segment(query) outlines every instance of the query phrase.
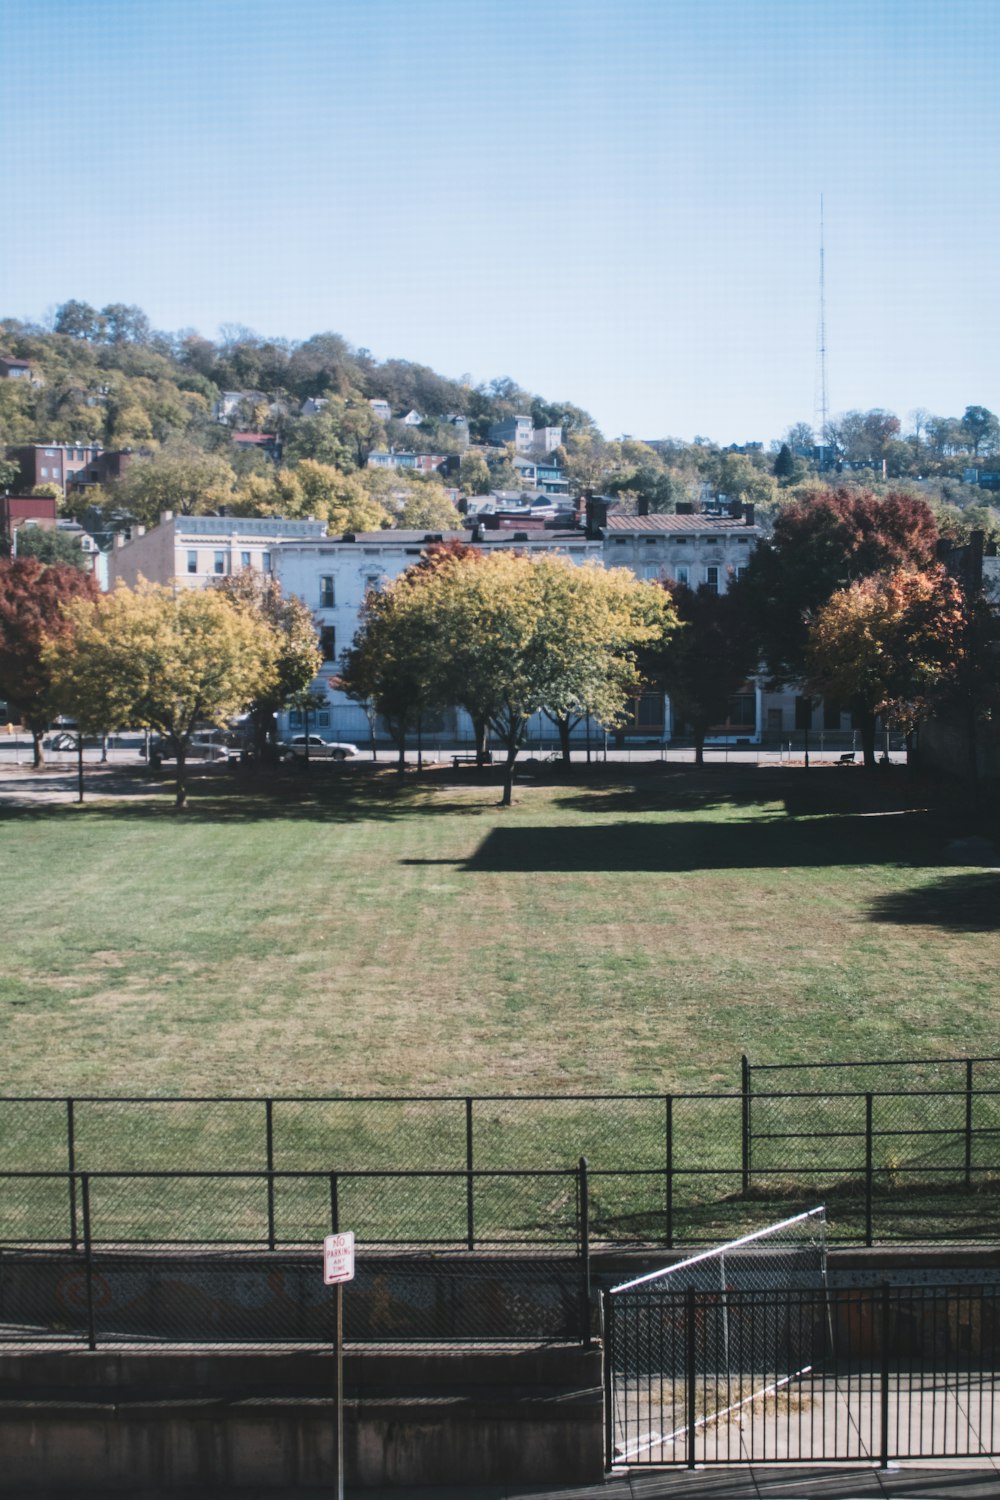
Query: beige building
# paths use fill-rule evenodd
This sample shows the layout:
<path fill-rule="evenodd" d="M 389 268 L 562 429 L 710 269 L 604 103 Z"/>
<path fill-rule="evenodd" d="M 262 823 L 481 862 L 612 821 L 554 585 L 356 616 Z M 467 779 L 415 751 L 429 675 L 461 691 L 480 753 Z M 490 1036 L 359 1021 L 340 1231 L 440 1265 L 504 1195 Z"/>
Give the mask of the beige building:
<path fill-rule="evenodd" d="M 298 521 L 221 516 L 181 516 L 165 510 L 154 528 L 135 527 L 130 540 L 118 535 L 108 561 L 108 587 L 113 589 L 119 582 L 134 588 L 140 579 L 174 588 L 203 588 L 216 578 L 234 575 L 250 569 L 270 575 L 275 569 L 276 548 L 283 542 L 325 537 L 327 528 L 323 522 L 311 520 Z"/>

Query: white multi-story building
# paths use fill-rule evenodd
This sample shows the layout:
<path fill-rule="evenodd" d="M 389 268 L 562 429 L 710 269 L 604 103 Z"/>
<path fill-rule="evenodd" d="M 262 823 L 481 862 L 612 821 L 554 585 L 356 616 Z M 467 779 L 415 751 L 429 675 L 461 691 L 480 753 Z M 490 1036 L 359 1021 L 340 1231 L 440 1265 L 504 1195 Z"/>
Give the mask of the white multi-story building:
<path fill-rule="evenodd" d="M 268 574 L 273 572 L 277 548 L 285 541 L 324 537 L 326 529 L 324 522 L 213 516 L 185 516 L 163 511 L 155 528 L 135 527 L 130 539 L 123 534 L 115 537 L 115 545 L 108 557 L 108 587 L 113 589 L 118 582 L 134 588 L 141 579 L 176 589 L 205 587 L 215 579 L 253 569 Z"/>
<path fill-rule="evenodd" d="M 556 553 L 579 563 L 603 558 L 603 543 L 578 531 L 519 531 L 425 533 L 421 531 L 389 530 L 332 538 L 286 539 L 275 551 L 275 572 L 284 593 L 298 595 L 314 613 L 325 663 L 312 688 L 323 703 L 310 716 L 310 730 L 339 739 L 365 741 L 370 731 L 365 713 L 330 681 L 336 678 L 340 657 L 353 641 L 366 593 L 383 585 L 417 562 L 429 544 L 435 541 L 474 541 L 485 550 L 513 550 L 529 553 Z M 471 726 L 459 710 L 451 710 L 424 728 L 427 733 L 470 738 Z M 293 712 L 279 716 L 280 733 L 301 729 L 302 716 Z"/>

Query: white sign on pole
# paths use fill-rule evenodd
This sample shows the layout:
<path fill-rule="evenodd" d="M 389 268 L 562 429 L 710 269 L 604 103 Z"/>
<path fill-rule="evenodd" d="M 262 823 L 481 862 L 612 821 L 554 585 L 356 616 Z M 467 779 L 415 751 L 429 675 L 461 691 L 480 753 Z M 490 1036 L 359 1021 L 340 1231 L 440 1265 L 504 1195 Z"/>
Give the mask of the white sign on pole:
<path fill-rule="evenodd" d="M 355 1259 L 354 1255 L 355 1239 L 354 1231 L 325 1236 L 323 1247 L 324 1251 L 324 1284 L 329 1285 L 344 1283 L 353 1279 L 355 1274 Z"/>

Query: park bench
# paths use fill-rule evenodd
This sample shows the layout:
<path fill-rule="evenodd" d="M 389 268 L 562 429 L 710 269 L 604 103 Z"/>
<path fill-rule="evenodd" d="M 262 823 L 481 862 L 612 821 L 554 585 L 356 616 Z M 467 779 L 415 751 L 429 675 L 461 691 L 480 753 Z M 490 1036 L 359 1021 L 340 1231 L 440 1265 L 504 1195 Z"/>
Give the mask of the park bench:
<path fill-rule="evenodd" d="M 839 757 L 838 762 L 841 765 L 852 765 L 855 761 L 855 752 L 853 751 L 843 752 Z"/>
<path fill-rule="evenodd" d="M 457 769 L 461 765 L 475 765 L 479 762 L 476 753 L 458 753 L 451 756 L 453 768 Z M 492 753 L 488 750 L 483 757 L 483 764 L 488 764 L 492 763 Z"/>

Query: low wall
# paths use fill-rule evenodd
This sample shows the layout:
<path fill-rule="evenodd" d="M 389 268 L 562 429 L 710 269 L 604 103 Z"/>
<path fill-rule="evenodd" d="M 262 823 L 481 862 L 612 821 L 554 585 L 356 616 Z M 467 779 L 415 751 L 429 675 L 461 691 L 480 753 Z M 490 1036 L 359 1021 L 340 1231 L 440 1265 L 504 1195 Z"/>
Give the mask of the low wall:
<path fill-rule="evenodd" d="M 335 1477 L 333 1361 L 329 1354 L 58 1351 L 0 1353 L 0 1447 L 5 1491 L 28 1495 L 35 1491 L 253 1488 L 328 1489 Z M 468 1352 L 352 1353 L 345 1357 L 345 1479 L 356 1487 L 438 1484 L 599 1482 L 603 1473 L 603 1406 L 600 1351 L 597 1347 Z"/>

